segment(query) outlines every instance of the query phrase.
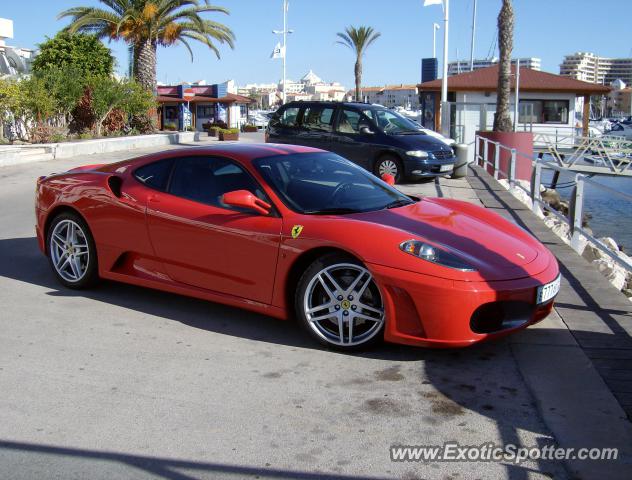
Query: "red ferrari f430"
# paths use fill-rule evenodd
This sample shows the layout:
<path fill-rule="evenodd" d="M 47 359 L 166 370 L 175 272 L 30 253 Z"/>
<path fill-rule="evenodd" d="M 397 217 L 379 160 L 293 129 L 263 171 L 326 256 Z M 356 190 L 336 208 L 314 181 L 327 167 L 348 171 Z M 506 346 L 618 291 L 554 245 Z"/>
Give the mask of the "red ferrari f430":
<path fill-rule="evenodd" d="M 236 144 L 219 147 L 173 150 L 106 165 L 91 165 L 40 178 L 37 183 L 36 227 L 39 244 L 59 281 L 68 288 L 86 288 L 103 278 L 200 298 L 251 310 L 283 319 L 295 317 L 314 339 L 330 347 L 349 350 L 368 346 L 380 340 L 418 346 L 462 347 L 519 330 L 544 318 L 551 310 L 560 282 L 558 265 L 552 253 L 525 230 L 482 207 L 451 199 L 410 197 L 356 165 L 332 153 L 310 148 L 275 144 L 253 145 Z"/>

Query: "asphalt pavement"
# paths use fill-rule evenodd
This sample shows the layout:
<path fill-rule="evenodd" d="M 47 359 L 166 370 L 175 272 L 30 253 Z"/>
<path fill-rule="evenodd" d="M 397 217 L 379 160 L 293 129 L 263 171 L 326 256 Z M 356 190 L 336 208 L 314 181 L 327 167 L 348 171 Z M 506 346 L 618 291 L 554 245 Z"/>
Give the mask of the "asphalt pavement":
<path fill-rule="evenodd" d="M 38 250 L 34 233 L 34 187 L 37 176 L 97 161 L 113 161 L 146 152 L 128 152 L 67 160 L 0 168 L 0 479 L 150 479 L 289 478 L 513 479 L 570 478 L 572 473 L 562 461 L 527 461 L 518 465 L 508 462 L 392 462 L 390 456 L 391 445 L 442 445 L 453 440 L 464 446 L 491 442 L 500 445 L 541 446 L 558 442 L 544 420 L 540 403 L 508 339 L 461 350 L 434 350 L 388 345 L 350 356 L 320 349 L 295 324 L 203 301 L 106 281 L 90 291 L 70 291 L 57 283 L 44 256 Z M 465 181 L 445 180 L 406 187 L 418 191 L 442 189 L 454 197 L 478 201 Z M 544 323 L 543 329 L 564 330 L 557 323 Z"/>

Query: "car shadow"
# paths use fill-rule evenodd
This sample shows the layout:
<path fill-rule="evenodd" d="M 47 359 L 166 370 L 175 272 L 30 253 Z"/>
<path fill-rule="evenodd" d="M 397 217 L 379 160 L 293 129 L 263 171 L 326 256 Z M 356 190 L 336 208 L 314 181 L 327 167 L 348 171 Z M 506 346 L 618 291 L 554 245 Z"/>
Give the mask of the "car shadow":
<path fill-rule="evenodd" d="M 494 421 L 503 444 L 521 445 L 520 430 L 536 433 L 539 446 L 555 443 L 536 411 L 536 403 L 523 381 L 514 360 L 507 339 L 456 350 L 427 349 L 388 344 L 382 344 L 372 350 L 354 353 L 358 357 L 388 361 L 389 368 L 380 373 L 380 380 L 388 382 L 404 381 L 413 382 L 418 394 L 417 401 L 431 406 L 432 416 L 423 419 L 431 426 L 454 421 L 456 429 L 470 435 L 477 434 L 477 425 L 461 420 L 469 410 Z M 206 301 L 119 283 L 103 281 L 95 289 L 78 291 L 65 288 L 58 283 L 46 259 L 39 251 L 35 237 L 0 239 L 0 276 L 46 288 L 45 295 L 83 297 L 178 322 L 194 328 L 257 341 L 306 349 L 324 350 L 304 333 L 294 321 L 282 321 L 263 315 Z M 0 449 L 23 450 L 27 452 L 89 457 L 103 455 L 99 452 L 75 451 L 47 446 L 0 443 Z M 198 478 L 185 476 L 171 469 L 176 466 L 158 460 L 147 463 L 150 472 L 162 478 L 171 479 Z M 508 479 L 529 479 L 533 470 L 526 466 L 507 463 L 505 467 Z M 273 478 L 317 478 L 305 472 L 277 472 Z M 266 478 L 266 471 L 236 468 L 233 474 Z M 559 472 L 560 467 L 540 460 L 537 472 Z M 204 472 L 229 473 L 222 465 L 200 465 Z M 400 411 L 414 411 L 414 405 L 404 398 L 392 400 L 402 403 Z M 121 454 L 118 461 L 133 464 L 144 459 Z M 431 444 L 420 426 L 419 444 Z M 359 372 L 369 377 L 373 372 Z M 349 355 L 333 351 L 332 355 Z M 342 476 L 329 478 L 354 478 Z M 405 366 L 411 362 L 412 369 Z"/>

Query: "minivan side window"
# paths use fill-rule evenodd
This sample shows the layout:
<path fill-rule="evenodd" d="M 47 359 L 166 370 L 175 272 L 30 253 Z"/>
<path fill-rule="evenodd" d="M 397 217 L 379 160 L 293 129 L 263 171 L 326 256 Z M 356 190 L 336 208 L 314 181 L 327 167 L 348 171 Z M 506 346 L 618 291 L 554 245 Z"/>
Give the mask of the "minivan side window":
<path fill-rule="evenodd" d="M 346 109 L 342 109 L 340 113 L 336 131 L 341 133 L 352 134 L 361 134 L 360 129 L 363 127 L 370 127 L 371 125 L 369 120 L 362 114 L 354 110 Z"/>
<path fill-rule="evenodd" d="M 299 107 L 287 107 L 282 112 L 278 112 L 274 116 L 271 122 L 272 126 L 294 127 L 298 126 L 298 116 L 300 109 Z"/>
<path fill-rule="evenodd" d="M 305 107 L 302 117 L 301 123 L 301 127 L 307 130 L 313 131 L 330 132 L 332 131 L 332 124 L 334 108 L 332 107 L 317 105 Z"/>

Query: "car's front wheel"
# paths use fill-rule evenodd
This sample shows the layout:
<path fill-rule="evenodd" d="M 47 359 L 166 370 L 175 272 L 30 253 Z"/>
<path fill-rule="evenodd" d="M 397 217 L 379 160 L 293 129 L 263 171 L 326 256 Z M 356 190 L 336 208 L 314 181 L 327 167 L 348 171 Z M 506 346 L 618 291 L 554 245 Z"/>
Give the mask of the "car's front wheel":
<path fill-rule="evenodd" d="M 381 340 L 385 321 L 384 306 L 382 296 L 370 272 L 357 260 L 341 254 L 333 253 L 319 258 L 308 267 L 300 279 L 296 293 L 295 306 L 299 321 L 306 331 L 315 339 L 326 346 L 341 350 L 353 350 L 367 347 Z"/>
<path fill-rule="evenodd" d="M 392 175 L 395 179 L 395 183 L 401 183 L 404 178 L 404 170 L 401 161 L 397 158 L 391 155 L 384 155 L 377 160 L 374 171 L 375 175 L 381 178 L 385 174 Z"/>
<path fill-rule="evenodd" d="M 89 287 L 97 281 L 98 275 L 96 248 L 90 231 L 84 220 L 76 214 L 69 212 L 64 212 L 53 219 L 48 230 L 47 241 L 48 257 L 54 272 L 61 283 L 70 288 L 79 289 Z"/>

